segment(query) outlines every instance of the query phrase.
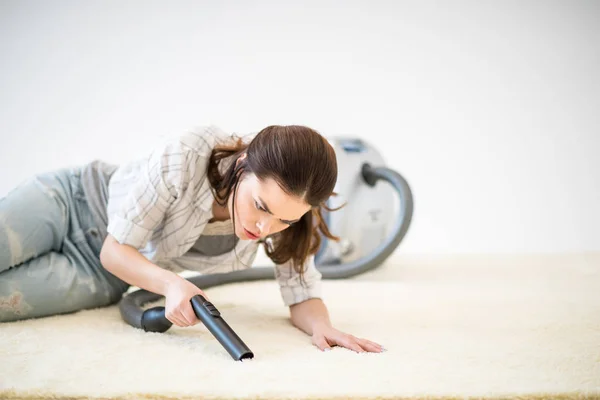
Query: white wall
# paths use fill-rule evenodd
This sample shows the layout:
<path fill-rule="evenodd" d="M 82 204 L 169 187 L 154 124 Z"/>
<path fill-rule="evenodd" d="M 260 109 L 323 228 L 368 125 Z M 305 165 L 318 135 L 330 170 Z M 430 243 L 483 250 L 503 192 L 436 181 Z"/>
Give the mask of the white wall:
<path fill-rule="evenodd" d="M 117 163 L 141 155 L 155 139 L 206 123 L 215 123 L 228 130 L 250 133 L 270 124 L 306 124 L 330 135 L 347 134 L 363 137 L 378 145 L 388 161 L 409 180 L 415 195 L 415 219 L 401 250 L 406 253 L 482 253 L 600 251 L 600 117 L 600 2 L 556 1 L 439 2 L 349 1 L 330 2 L 102 1 L 32 1 L 4 0 L 0 4 L 0 195 L 31 174 L 100 158 Z"/>

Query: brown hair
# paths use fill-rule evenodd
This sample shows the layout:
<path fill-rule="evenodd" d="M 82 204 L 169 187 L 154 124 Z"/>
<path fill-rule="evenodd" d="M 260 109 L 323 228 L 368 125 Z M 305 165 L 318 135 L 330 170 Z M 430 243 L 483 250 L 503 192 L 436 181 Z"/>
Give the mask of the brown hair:
<path fill-rule="evenodd" d="M 282 231 L 271 235 L 271 243 L 267 242 L 265 252 L 274 263 L 282 264 L 292 259 L 292 265 L 302 278 L 304 264 L 308 256 L 317 252 L 321 244 L 320 232 L 328 238 L 337 241 L 338 237 L 331 234 L 323 218 L 322 207 L 328 211 L 335 211 L 326 206 L 326 201 L 333 195 L 338 173 L 336 156 L 333 148 L 325 138 L 314 130 L 304 126 L 278 126 L 274 125 L 262 129 L 247 145 L 240 137 L 230 143 L 216 145 L 211 154 L 208 166 L 208 177 L 215 197 L 220 205 L 225 206 L 233 190 L 233 204 L 235 205 L 235 189 L 244 173 L 254 173 L 259 180 L 274 179 L 285 193 L 302 199 L 312 207 L 300 220 Z M 220 167 L 220 163 L 232 156 L 233 160 L 230 165 Z M 238 163 L 234 162 L 245 152 L 247 156 Z"/>

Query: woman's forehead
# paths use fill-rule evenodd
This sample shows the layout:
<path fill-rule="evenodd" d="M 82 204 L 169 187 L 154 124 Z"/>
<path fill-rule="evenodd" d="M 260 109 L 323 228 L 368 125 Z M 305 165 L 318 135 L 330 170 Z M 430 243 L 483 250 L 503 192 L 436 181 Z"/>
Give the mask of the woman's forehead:
<path fill-rule="evenodd" d="M 296 196 L 291 196 L 284 191 L 274 179 L 270 178 L 260 180 L 255 177 L 250 180 L 252 187 L 252 191 L 257 200 L 261 201 L 263 206 L 267 206 L 271 213 L 278 218 L 288 220 L 293 220 L 299 218 L 310 209 L 310 205 Z"/>

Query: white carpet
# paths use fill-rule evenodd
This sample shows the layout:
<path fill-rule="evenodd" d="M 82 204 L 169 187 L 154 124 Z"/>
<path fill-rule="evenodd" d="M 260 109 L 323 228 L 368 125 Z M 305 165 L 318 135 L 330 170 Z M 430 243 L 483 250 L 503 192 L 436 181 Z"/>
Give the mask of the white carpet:
<path fill-rule="evenodd" d="M 0 325 L 0 398 L 22 398 L 96 397 L 101 398 L 253 398 L 270 399 L 299 398 L 414 398 L 517 397 L 600 398 L 600 254 L 532 257 L 451 257 L 432 259 L 401 256 L 377 270 L 347 281 L 325 281 L 326 301 L 336 327 L 384 344 L 389 351 L 379 354 L 357 354 L 340 347 L 324 353 L 312 346 L 309 337 L 289 324 L 287 310 L 282 306 L 274 280 L 212 288 L 207 291 L 228 322 L 256 354 L 255 360 L 235 363 L 203 325 L 187 328 L 174 327 L 166 333 L 145 333 L 122 323 L 117 307 Z"/>

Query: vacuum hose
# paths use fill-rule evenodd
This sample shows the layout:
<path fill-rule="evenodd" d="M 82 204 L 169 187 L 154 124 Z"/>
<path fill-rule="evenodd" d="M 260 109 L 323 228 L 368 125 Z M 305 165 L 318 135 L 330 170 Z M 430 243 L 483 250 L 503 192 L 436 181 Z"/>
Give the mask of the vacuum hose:
<path fill-rule="evenodd" d="M 367 185 L 374 186 L 380 180 L 387 182 L 397 191 L 400 201 L 399 215 L 388 238 L 382 243 L 370 254 L 349 263 L 316 264 L 317 269 L 321 272 L 324 279 L 341 279 L 360 274 L 375 268 L 383 263 L 387 259 L 400 243 L 406 234 L 411 223 L 413 211 L 413 199 L 411 190 L 405 179 L 398 173 L 386 167 L 373 167 L 366 162 L 362 167 L 362 176 Z M 124 296 L 119 305 L 121 315 L 125 322 L 134 327 L 153 332 L 164 332 L 170 328 L 172 323 L 166 319 L 164 307 L 156 307 L 146 310 L 142 310 L 145 304 L 159 300 L 162 296 L 143 289 L 139 289 Z M 253 354 L 223 319 L 213 305 L 200 296 L 196 296 L 190 300 L 197 316 L 221 343 L 235 360 L 240 360 L 246 358 L 253 358 Z M 203 290 L 208 288 L 225 284 L 261 280 L 274 279 L 274 267 L 253 267 L 248 269 L 223 273 L 201 275 L 186 278 L 191 282 Z"/>

